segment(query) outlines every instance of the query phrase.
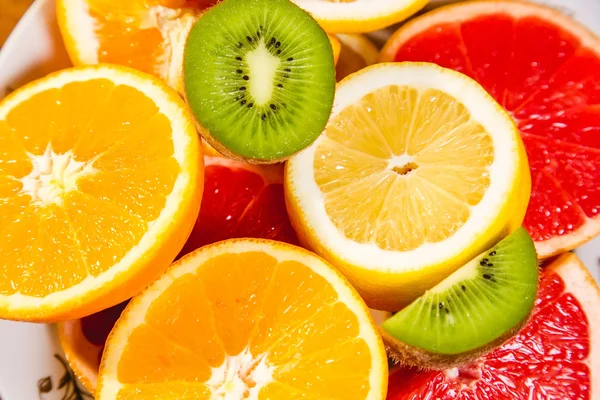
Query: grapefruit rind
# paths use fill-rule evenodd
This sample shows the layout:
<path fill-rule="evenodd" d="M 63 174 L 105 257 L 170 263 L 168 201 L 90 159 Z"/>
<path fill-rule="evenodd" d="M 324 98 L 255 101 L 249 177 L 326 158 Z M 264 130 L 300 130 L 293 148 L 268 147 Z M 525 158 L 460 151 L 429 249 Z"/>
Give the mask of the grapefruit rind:
<path fill-rule="evenodd" d="M 186 105 L 176 93 L 157 78 L 127 67 L 100 64 L 96 66 L 76 67 L 60 71 L 28 84 L 9 95 L 0 102 L 0 120 L 4 119 L 11 109 L 38 93 L 63 86 L 72 82 L 94 79 L 108 79 L 114 83 L 133 87 L 145 94 L 154 101 L 159 110 L 170 119 L 173 135 L 174 157 L 182 168 L 160 214 L 137 244 L 124 257 L 108 270 L 95 277 L 89 276 L 74 286 L 41 298 L 20 294 L 0 295 L 0 318 L 14 320 L 38 322 L 55 322 L 83 317 L 128 299 L 161 274 L 175 257 L 177 252 L 183 245 L 192 229 L 198 213 L 203 189 L 203 164 L 199 138 Z"/>
<path fill-rule="evenodd" d="M 171 265 L 164 275 L 130 301 L 109 336 L 101 364 L 96 394 L 98 400 L 116 399 L 121 385 L 117 377 L 117 371 L 120 359 L 127 345 L 129 337 L 136 327 L 144 323 L 146 313 L 152 303 L 177 279 L 186 274 L 193 274 L 211 258 L 224 254 L 231 254 L 255 251 L 264 252 L 273 257 L 279 262 L 288 261 L 297 261 L 309 267 L 317 274 L 322 276 L 333 286 L 339 297 L 338 301 L 343 302 L 358 319 L 360 326 L 359 336 L 367 343 L 372 355 L 370 382 L 370 390 L 367 400 L 384 399 L 386 395 L 388 374 L 386 353 L 369 310 L 352 287 L 336 269 L 307 250 L 285 243 L 262 239 L 230 239 L 203 247 L 185 256 Z"/>
<path fill-rule="evenodd" d="M 400 47 L 413 37 L 429 30 L 434 26 L 445 23 L 457 23 L 477 17 L 494 14 L 499 12 L 518 18 L 533 16 L 552 22 L 579 39 L 582 47 L 590 49 L 600 57 L 600 40 L 592 31 L 556 9 L 534 3 L 517 0 L 494 0 L 479 0 L 442 6 L 408 22 L 402 26 L 387 40 L 378 57 L 378 62 L 393 62 Z M 540 259 L 545 259 L 573 249 L 592 239 L 600 234 L 600 213 L 595 217 L 586 217 L 582 210 L 581 215 L 586 219 L 584 224 L 569 234 L 554 237 L 550 239 L 535 242 L 536 250 Z"/>
<path fill-rule="evenodd" d="M 366 68 L 343 79 L 338 85 L 331 118 L 335 117 L 339 112 L 379 88 L 394 84 L 437 89 L 459 100 L 489 133 L 494 144 L 494 161 L 490 168 L 490 187 L 465 224 L 450 238 L 438 243 L 428 243 L 412 251 L 402 252 L 384 250 L 371 243 L 357 243 L 345 237 L 332 222 L 326 212 L 322 194 L 314 178 L 313 162 L 321 137 L 307 149 L 293 157 L 286 165 L 285 183 L 287 208 L 293 225 L 302 243 L 337 266 L 350 280 L 371 308 L 394 311 L 404 307 L 459 267 L 521 226 L 529 199 L 531 181 L 525 149 L 516 126 L 504 109 L 475 81 L 457 72 L 428 63 L 381 63 Z"/>
<path fill-rule="evenodd" d="M 443 6 L 435 9 L 406 23 L 390 36 L 379 54 L 379 62 L 392 62 L 401 46 L 416 35 L 429 30 L 433 26 L 443 23 L 459 23 L 477 17 L 500 12 L 518 18 L 533 16 L 550 21 L 560 26 L 580 39 L 583 46 L 600 52 L 600 44 L 595 34 L 587 28 L 555 9 L 533 3 L 520 0 L 477 0 Z"/>
<path fill-rule="evenodd" d="M 594 400 L 600 391 L 600 313 L 598 313 L 598 307 L 600 304 L 600 288 L 594 278 L 586 267 L 576 255 L 569 252 L 561 255 L 551 262 L 543 267 L 549 270 L 555 272 L 563 279 L 565 286 L 565 292 L 572 293 L 579 302 L 584 314 L 586 315 L 589 328 L 589 342 L 590 352 L 586 361 L 589 367 L 591 373 L 590 382 L 591 380 L 590 391 L 592 394 L 591 398 Z"/>
<path fill-rule="evenodd" d="M 566 235 L 556 236 L 550 239 L 535 242 L 536 248 L 540 259 L 546 259 L 572 250 L 600 235 L 600 215 L 594 218 L 586 217 L 585 223 L 576 230 Z"/>

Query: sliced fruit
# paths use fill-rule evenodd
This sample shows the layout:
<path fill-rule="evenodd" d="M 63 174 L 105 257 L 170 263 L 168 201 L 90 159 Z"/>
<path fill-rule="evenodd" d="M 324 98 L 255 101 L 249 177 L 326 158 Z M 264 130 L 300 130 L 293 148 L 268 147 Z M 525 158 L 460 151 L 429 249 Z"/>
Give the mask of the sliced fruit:
<path fill-rule="evenodd" d="M 291 226 L 285 207 L 283 188 L 283 165 L 258 166 L 220 157 L 205 156 L 204 190 L 200 212 L 194 228 L 180 254 L 182 256 L 202 246 L 226 239 L 246 237 L 265 238 L 297 244 L 297 237 Z M 89 391 L 95 392 L 100 359 L 107 336 L 126 304 L 125 303 L 78 320 L 67 321 L 58 325 L 61 343 L 71 367 L 80 380 Z M 377 320 L 381 321 L 390 316 L 377 312 Z"/>
<path fill-rule="evenodd" d="M 226 241 L 199 249 L 176 262 L 166 274 L 129 303 L 109 337 L 103 357 L 96 396 L 97 400 L 176 398 L 180 399 L 239 398 L 264 398 L 273 399 L 310 398 L 385 399 L 387 380 L 387 361 L 381 340 L 367 308 L 349 283 L 332 267 L 313 254 L 295 246 L 267 240 L 243 239 Z"/>
<path fill-rule="evenodd" d="M 374 64 L 377 60 L 379 50 L 366 36 L 359 34 L 340 34 L 336 35 L 339 40 L 341 45 L 339 59 L 336 65 L 336 80 L 340 81 L 348 75 L 368 66 Z"/>
<path fill-rule="evenodd" d="M 0 262 L 3 266 L 0 287 L 0 319 L 51 321 L 77 318 L 111 306 L 130 297 L 158 276 L 172 261 L 184 244 L 196 218 L 201 200 L 203 166 L 199 139 L 185 105 L 176 92 L 154 77 L 129 68 L 105 65 L 67 69 L 22 87 L 0 102 L 0 225 L 4 228 L 0 236 Z"/>
<path fill-rule="evenodd" d="M 600 290 L 583 264 L 570 252 L 552 262 L 542 271 L 539 291 L 533 315 L 527 325 L 519 334 L 496 350 L 463 367 L 437 371 L 426 371 L 398 367 L 391 371 L 388 395 L 388 400 L 438 399 L 443 400 L 491 399 L 536 400 L 559 399 L 597 399 L 600 386 L 600 317 L 596 311 L 600 302 Z"/>
<path fill-rule="evenodd" d="M 291 226 L 285 207 L 283 188 L 283 165 L 257 166 L 216 156 L 205 156 L 204 191 L 200 213 L 193 230 L 180 254 L 182 256 L 202 246 L 222 240 L 240 237 L 251 237 L 272 239 L 295 244 L 298 239 Z M 80 380 L 89 391 L 95 392 L 100 359 L 106 339 L 126 303 L 122 303 L 114 307 L 81 319 L 68 321 L 59 324 L 59 332 L 62 346 L 71 367 Z M 380 322 L 387 316 L 377 313 Z"/>
<path fill-rule="evenodd" d="M 182 59 L 185 40 L 193 24 L 204 10 L 216 3 L 216 0 L 130 0 L 126 1 L 112 0 L 57 0 L 57 18 L 66 49 L 74 65 L 88 65 L 102 63 L 110 63 L 128 66 L 154 75 L 161 78 L 178 91 L 182 92 Z"/>
<path fill-rule="evenodd" d="M 100 63 L 109 63 L 127 66 L 152 74 L 162 79 L 179 92 L 183 94 L 182 67 L 185 41 L 193 25 L 204 11 L 216 4 L 217 0 L 57 0 L 57 17 L 60 30 L 69 56 L 74 65 L 92 65 Z M 332 35 L 330 37 L 333 48 L 339 50 L 337 39 Z"/>
<path fill-rule="evenodd" d="M 335 90 L 335 73 L 332 46 L 326 34 L 313 18 L 288 0 L 225 0 L 205 13 L 192 30 L 186 44 L 184 63 L 185 95 L 197 120 L 202 135 L 206 141 L 220 152 L 230 157 L 257 163 L 272 163 L 281 161 L 312 143 L 322 131 L 330 114 Z"/>
<path fill-rule="evenodd" d="M 600 40 L 592 33 L 568 17 L 553 9 L 530 3 L 510 1 L 476 1 L 447 6 L 421 16 L 402 27 L 390 38 L 381 53 L 380 61 L 428 61 L 463 72 L 478 81 L 514 118 L 523 138 L 530 163 L 533 186 L 531 199 L 524 224 L 536 243 L 538 256 L 545 258 L 574 248 L 600 233 L 600 120 Z"/>
<path fill-rule="evenodd" d="M 447 368 L 461 365 L 474 360 L 513 336 L 526 322 L 533 308 L 538 284 L 538 264 L 533 242 L 524 228 L 520 228 L 497 245 L 475 258 L 382 324 L 383 338 L 395 359 L 405 365 L 411 365 L 422 368 Z"/>
<path fill-rule="evenodd" d="M 331 45 L 334 59 L 334 64 L 338 65 L 337 64 L 338 60 L 339 60 L 341 48 L 341 44 L 340 41 L 336 35 L 331 34 L 327 34 L 329 40 Z"/>
<path fill-rule="evenodd" d="M 65 321 L 58 324 L 59 338 L 64 352 L 69 365 L 78 379 L 90 393 L 94 393 L 96 388 L 100 363 L 106 340 L 115 323 L 127 304 L 129 302 L 124 302 L 81 319 Z"/>
<path fill-rule="evenodd" d="M 291 0 L 310 13 L 328 32 L 341 33 L 358 33 L 375 31 L 405 20 L 421 9 L 427 4 L 429 0 L 401 0 L 392 2 L 383 0 Z"/>
<path fill-rule="evenodd" d="M 298 240 L 289 220 L 285 206 L 283 187 L 283 165 L 258 166 L 220 157 L 205 157 L 205 183 L 202 204 L 196 224 L 181 253 L 183 255 L 205 245 L 226 239 L 250 237 L 276 240 L 296 244 Z"/>
<path fill-rule="evenodd" d="M 339 82 L 331 120 L 323 134 L 310 148 L 291 159 L 287 165 L 285 183 L 288 211 L 302 243 L 319 253 L 343 271 L 372 308 L 394 311 L 407 305 L 461 266 L 520 226 L 527 206 L 530 184 L 527 159 L 519 134 L 509 116 L 476 82 L 461 74 L 428 63 L 387 63 L 368 67 Z"/>
<path fill-rule="evenodd" d="M 96 388 L 101 358 L 107 337 L 127 303 L 126 302 L 80 319 L 66 321 L 58 324 L 59 336 L 63 350 L 74 373 L 88 391 L 94 393 Z M 371 314 L 376 325 L 379 325 L 391 316 L 391 313 L 377 310 L 370 310 Z"/>

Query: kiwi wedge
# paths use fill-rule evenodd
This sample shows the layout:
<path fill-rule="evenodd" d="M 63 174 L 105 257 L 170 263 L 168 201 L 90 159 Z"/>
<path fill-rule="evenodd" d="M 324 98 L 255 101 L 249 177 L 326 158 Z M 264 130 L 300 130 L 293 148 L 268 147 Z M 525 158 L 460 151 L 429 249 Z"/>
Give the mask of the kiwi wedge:
<path fill-rule="evenodd" d="M 193 27 L 187 40 L 184 55 L 184 83 L 186 99 L 199 126 L 202 137 L 219 151 L 228 156 L 250 162 L 261 163 L 279 162 L 308 146 L 322 133 L 331 112 L 335 89 L 335 71 L 332 47 L 326 33 L 310 15 L 289 0 L 224 0 L 205 12 Z"/>
<path fill-rule="evenodd" d="M 399 362 L 425 368 L 445 369 L 470 362 L 512 337 L 526 323 L 534 306 L 538 283 L 538 262 L 533 242 L 525 228 L 520 228 L 491 249 L 472 260 L 382 324 L 382 334 L 392 357 Z"/>

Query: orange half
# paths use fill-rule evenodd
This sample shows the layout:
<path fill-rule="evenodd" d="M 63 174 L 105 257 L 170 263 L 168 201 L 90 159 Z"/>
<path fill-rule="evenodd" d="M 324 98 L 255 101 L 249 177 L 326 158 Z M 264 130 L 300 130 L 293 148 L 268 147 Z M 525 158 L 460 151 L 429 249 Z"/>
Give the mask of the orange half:
<path fill-rule="evenodd" d="M 0 319 L 51 321 L 77 318 L 111 306 L 130 297 L 158 276 L 172 261 L 183 245 L 196 219 L 201 198 L 203 166 L 199 139 L 185 105 L 176 92 L 157 79 L 129 68 L 103 65 L 68 69 L 29 84 L 0 101 L 0 264 L 2 268 L 0 283 Z"/>
<path fill-rule="evenodd" d="M 171 86 L 181 92 L 182 86 L 182 60 L 185 41 L 191 28 L 203 10 L 217 2 L 210 0 L 57 0 L 57 18 L 67 51 L 74 65 L 86 65 L 102 63 L 112 63 L 128 66 L 154 75 L 164 80 Z"/>
<path fill-rule="evenodd" d="M 108 339 L 102 361 L 96 394 L 96 400 L 157 399 L 175 398 L 180 399 L 342 399 L 347 400 L 384 399 L 387 385 L 387 360 L 381 340 L 367 308 L 353 288 L 333 267 L 306 250 L 278 242 L 256 239 L 227 240 L 199 249 L 176 262 L 164 276 L 131 301 L 121 316 Z"/>

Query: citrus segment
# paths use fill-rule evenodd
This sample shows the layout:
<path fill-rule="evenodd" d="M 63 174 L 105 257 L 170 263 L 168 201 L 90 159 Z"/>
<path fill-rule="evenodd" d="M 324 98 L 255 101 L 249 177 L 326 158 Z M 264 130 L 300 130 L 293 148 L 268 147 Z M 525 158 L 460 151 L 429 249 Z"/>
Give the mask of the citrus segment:
<path fill-rule="evenodd" d="M 428 64 L 377 64 L 350 76 L 339 84 L 334 111 L 323 134 L 311 148 L 295 157 L 288 164 L 286 178 L 287 202 L 292 221 L 303 242 L 338 265 L 373 308 L 392 310 L 401 308 L 461 265 L 470 259 L 521 224 L 528 198 L 529 178 L 523 146 L 515 127 L 506 113 L 474 82 L 462 75 Z"/>
<path fill-rule="evenodd" d="M 295 247 L 272 241 L 243 239 L 226 241 L 197 250 L 175 263 L 165 276 L 132 300 L 121 316 L 108 340 L 101 367 L 96 398 L 101 399 L 135 399 L 170 398 L 300 398 L 384 399 L 387 374 L 385 351 L 367 309 L 349 284 L 331 267 L 310 253 Z"/>
<path fill-rule="evenodd" d="M 283 187 L 283 165 L 253 165 L 216 156 L 205 156 L 205 186 L 202 204 L 198 218 L 192 232 L 180 254 L 184 255 L 202 246 L 222 240 L 235 238 L 252 237 L 276 240 L 297 244 L 298 240 L 289 220 L 285 206 Z"/>
<path fill-rule="evenodd" d="M 463 72 L 478 81 L 513 117 L 523 137 L 529 158 L 533 185 L 532 196 L 524 224 L 536 242 L 537 253 L 543 258 L 572 249 L 599 233 L 600 189 L 597 184 L 600 179 L 600 144 L 596 133 L 600 113 L 598 92 L 600 77 L 600 40 L 584 28 L 555 10 L 530 3 L 507 1 L 477 1 L 448 6 L 420 17 L 400 28 L 388 41 L 380 56 L 381 61 L 428 61 Z"/>
<path fill-rule="evenodd" d="M 600 384 L 598 369 L 600 362 L 600 320 L 595 310 L 600 300 L 600 291 L 583 264 L 572 254 L 568 253 L 561 256 L 548 265 L 542 272 L 539 290 L 533 315 L 527 325 L 519 334 L 496 350 L 482 357 L 472 364 L 443 371 L 425 371 L 398 367 L 391 371 L 387 400 L 399 400 L 420 398 L 459 399 L 490 399 L 509 398 L 517 400 L 534 399 L 594 399 Z"/>
<path fill-rule="evenodd" d="M 123 2 L 111 0 L 58 0 L 57 5 L 57 14 L 59 25 L 69 56 L 75 65 L 111 63 L 129 66 L 154 75 L 163 79 L 174 88 L 181 92 L 182 87 L 181 74 L 184 42 L 190 29 L 203 10 L 215 4 L 213 0 L 138 0 Z"/>
<path fill-rule="evenodd" d="M 457 101 L 439 90 L 425 90 L 421 92 L 406 86 L 387 86 L 365 96 L 359 102 L 347 107 L 333 118 L 324 133 L 331 140 L 318 147 L 315 157 L 315 178 L 318 186 L 325 195 L 325 206 L 327 213 L 339 229 L 344 231 L 347 238 L 362 243 L 374 242 L 382 249 L 406 251 L 415 249 L 426 242 L 438 242 L 449 237 L 465 223 L 470 214 L 469 207 L 478 204 L 489 185 L 488 167 L 493 163 L 493 149 L 490 137 L 480 125 L 472 122 L 470 113 Z M 361 209 L 354 210 L 343 200 L 356 202 L 370 209 L 371 213 Z M 395 115 L 399 99 L 412 112 Z M 397 216 L 407 212 L 415 217 L 397 224 Z M 398 137 L 398 130 L 404 126 L 409 133 L 404 137 Z M 443 219 L 441 206 L 452 218 Z M 383 202 L 374 204 L 367 201 L 374 197 Z M 339 168 L 339 162 L 349 163 L 348 168 Z M 439 172 L 439 165 L 450 166 Z M 415 200 L 414 193 L 423 197 Z"/>
<path fill-rule="evenodd" d="M 140 288 L 170 262 L 184 241 L 192 225 L 186 220 L 196 214 L 201 192 L 197 187 L 201 165 L 198 139 L 184 105 L 175 93 L 154 79 L 125 68 L 102 66 L 98 67 L 66 70 L 35 82 L 15 92 L 0 103 L 0 135 L 6 147 L 0 156 L 1 178 L 8 183 L 1 196 L 4 241 L 1 245 L 4 283 L 0 288 L 0 313 L 3 318 L 43 320 L 82 316 L 125 299 L 127 295 Z M 153 243 L 158 236 L 165 242 L 160 245 Z"/>

